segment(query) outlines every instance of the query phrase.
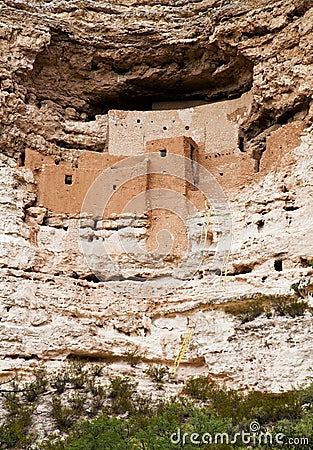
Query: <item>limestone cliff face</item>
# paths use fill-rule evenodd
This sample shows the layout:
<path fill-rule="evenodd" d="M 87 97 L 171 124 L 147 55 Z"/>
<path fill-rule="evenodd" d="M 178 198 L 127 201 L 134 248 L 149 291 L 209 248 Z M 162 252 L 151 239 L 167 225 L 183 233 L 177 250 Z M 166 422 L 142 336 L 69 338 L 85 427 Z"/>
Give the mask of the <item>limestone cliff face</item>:
<path fill-rule="evenodd" d="M 116 359 L 116 370 L 128 371 L 122 357 L 128 349 L 138 349 L 147 364 L 152 361 L 168 364 L 175 358 L 189 323 L 195 324 L 192 341 L 180 370 L 181 375 L 207 373 L 236 387 L 281 390 L 304 381 L 310 373 L 313 361 L 312 316 L 308 310 L 301 315 L 280 314 L 274 303 L 293 301 L 292 284 L 300 282 L 300 295 L 309 302 L 312 271 L 313 143 L 312 130 L 313 108 L 313 0 L 273 1 L 253 0 L 154 1 L 117 0 L 112 2 L 79 0 L 45 1 L 2 0 L 0 7 L 0 123 L 1 170 L 0 291 L 1 377 L 17 369 L 26 373 L 41 360 L 54 367 L 73 354 L 94 357 L 104 361 L 109 356 Z M 189 281 L 166 295 L 141 298 L 132 295 L 126 280 L 124 290 L 113 290 L 104 282 L 98 282 L 79 248 L 78 215 L 56 214 L 37 202 L 36 174 L 24 166 L 25 152 L 29 149 L 74 166 L 82 151 L 106 152 L 108 147 L 108 111 L 114 109 L 149 111 L 154 104 L 202 104 L 237 98 L 250 91 L 252 100 L 250 112 L 238 122 L 238 149 L 253 161 L 254 172 L 246 184 L 229 189 L 223 185 L 232 218 L 232 243 L 227 275 L 211 274 L 208 260 Z M 246 304 L 253 299 L 272 305 L 249 323 L 227 312 L 226 302 Z M 138 222 L 116 223 L 117 217 L 105 226 L 108 237 L 119 227 L 130 228 L 137 237 L 145 228 L 145 216 Z M 85 237 L 96 236 L 98 232 L 94 223 L 84 219 Z M 213 218 L 210 230 L 213 244 L 219 232 Z M 135 275 L 140 278 L 147 274 L 144 266 Z"/>

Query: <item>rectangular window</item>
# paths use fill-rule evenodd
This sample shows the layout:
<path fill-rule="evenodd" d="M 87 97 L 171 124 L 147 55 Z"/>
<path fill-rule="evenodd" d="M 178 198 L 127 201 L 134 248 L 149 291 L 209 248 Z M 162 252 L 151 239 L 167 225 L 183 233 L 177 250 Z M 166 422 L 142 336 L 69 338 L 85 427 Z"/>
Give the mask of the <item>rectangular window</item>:
<path fill-rule="evenodd" d="M 65 184 L 68 185 L 72 185 L 72 175 L 65 175 Z"/>
<path fill-rule="evenodd" d="M 162 149 L 161 151 L 160 149 L 160 156 L 162 157 L 166 157 L 167 152 L 166 149 Z"/>

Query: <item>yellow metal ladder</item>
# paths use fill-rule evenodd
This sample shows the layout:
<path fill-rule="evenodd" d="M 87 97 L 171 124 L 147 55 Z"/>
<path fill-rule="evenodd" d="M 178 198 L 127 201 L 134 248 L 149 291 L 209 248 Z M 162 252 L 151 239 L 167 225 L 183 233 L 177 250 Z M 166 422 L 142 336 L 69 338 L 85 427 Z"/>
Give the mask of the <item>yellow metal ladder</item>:
<path fill-rule="evenodd" d="M 172 367 L 169 372 L 170 377 L 174 377 L 187 349 L 193 332 L 193 328 L 189 327 L 185 336 L 178 355 L 177 356 Z"/>

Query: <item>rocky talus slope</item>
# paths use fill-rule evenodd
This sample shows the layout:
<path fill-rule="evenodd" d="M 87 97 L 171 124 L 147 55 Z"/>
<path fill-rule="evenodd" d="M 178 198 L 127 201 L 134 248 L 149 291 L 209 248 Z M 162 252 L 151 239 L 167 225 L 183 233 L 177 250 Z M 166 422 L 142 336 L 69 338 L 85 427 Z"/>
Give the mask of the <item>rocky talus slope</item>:
<path fill-rule="evenodd" d="M 110 371 L 127 374 L 129 368 L 124 357 L 126 352 L 135 350 L 142 354 L 144 364 L 157 363 L 170 365 L 176 356 L 189 324 L 195 327 L 190 345 L 179 371 L 178 377 L 204 373 L 239 389 L 252 388 L 279 391 L 301 383 L 313 372 L 313 319 L 309 309 L 295 305 L 293 310 L 287 306 L 299 297 L 309 304 L 311 297 L 313 246 L 313 134 L 313 0 L 199 0 L 191 2 L 184 0 L 115 0 L 110 2 L 89 0 L 49 1 L 1 0 L 0 5 L 0 187 L 1 191 L 0 254 L 0 376 L 6 378 L 16 370 L 25 376 L 42 361 L 52 370 L 72 354 L 95 358 L 99 363 L 111 360 Z M 74 163 L 81 150 L 102 152 L 107 149 L 107 114 L 110 109 L 149 110 L 153 102 L 190 100 L 212 102 L 235 98 L 248 91 L 252 92 L 252 109 L 240 126 L 241 146 L 255 161 L 256 172 L 252 182 L 238 190 L 228 190 L 227 196 L 232 217 L 232 245 L 227 277 L 223 279 L 203 268 L 190 280 L 167 295 L 145 298 L 128 295 L 126 281 L 124 293 L 117 293 L 93 276 L 79 247 L 76 216 L 54 214 L 37 204 L 34 174 L 23 166 L 26 148 Z M 262 172 L 264 157 L 269 150 L 265 144 L 273 139 L 271 165 Z M 140 377 L 143 369 L 140 365 L 134 372 Z M 217 233 L 212 220 L 212 234 Z"/>

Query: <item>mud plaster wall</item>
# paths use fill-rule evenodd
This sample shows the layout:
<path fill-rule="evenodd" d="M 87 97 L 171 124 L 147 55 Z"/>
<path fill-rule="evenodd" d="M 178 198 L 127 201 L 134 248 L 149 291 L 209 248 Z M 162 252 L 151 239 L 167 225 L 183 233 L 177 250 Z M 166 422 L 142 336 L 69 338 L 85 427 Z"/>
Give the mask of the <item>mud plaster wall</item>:
<path fill-rule="evenodd" d="M 191 138 L 199 144 L 203 144 L 206 151 L 211 152 L 229 150 L 234 150 L 238 145 L 238 122 L 249 113 L 252 100 L 252 93 L 246 93 L 237 99 L 225 101 L 178 110 L 148 111 L 129 111 L 113 110 L 109 111 L 108 135 L 109 139 L 108 148 L 111 155 L 130 155 L 144 153 L 146 142 L 162 138 L 169 138 L 183 135 Z"/>
<path fill-rule="evenodd" d="M 216 179 L 225 192 L 231 189 L 238 189 L 253 181 L 256 177 L 256 162 L 249 154 L 241 152 L 237 149 L 233 150 L 226 150 L 209 154 L 205 152 L 199 151 L 198 162 L 208 170 Z"/>
<path fill-rule="evenodd" d="M 112 196 L 105 210 L 105 217 L 115 213 L 120 214 L 132 199 L 149 188 L 162 186 L 161 181 L 156 178 L 144 176 L 138 177 L 131 181 L 132 175 L 130 171 L 130 180 L 125 183 L 115 192 L 120 181 L 113 165 L 124 158 L 106 153 L 90 152 L 82 152 L 75 166 L 69 162 L 56 160 L 50 156 L 44 155 L 27 148 L 25 154 L 25 167 L 32 169 L 37 185 L 37 206 L 42 206 L 58 214 L 77 214 L 81 212 L 83 202 L 90 187 L 97 178 L 105 169 L 109 169 L 106 176 L 110 181 L 110 188 L 112 192 Z M 190 138 L 179 137 L 166 144 L 167 151 L 173 153 L 190 156 Z M 182 194 L 186 194 L 185 171 L 181 173 L 182 179 L 178 182 L 172 180 L 168 185 L 168 189 L 178 189 Z M 95 195 L 101 196 L 101 185 L 95 189 Z M 159 145 L 156 141 L 156 148 L 165 147 L 163 139 Z M 150 143 L 149 147 L 154 152 L 154 143 Z M 143 204 L 137 206 L 142 210 Z M 153 169 L 159 171 L 158 166 Z"/>
<path fill-rule="evenodd" d="M 114 213 L 121 214 L 132 199 L 148 189 L 164 187 L 163 180 L 158 179 L 156 175 L 138 177 L 125 183 L 117 190 L 116 189 L 119 184 L 118 173 L 115 175 L 114 164 L 125 158 L 106 153 L 90 152 L 82 152 L 75 166 L 69 162 L 56 160 L 50 156 L 43 155 L 30 149 L 26 149 L 25 156 L 25 166 L 33 171 L 37 185 L 37 206 L 42 206 L 58 214 L 77 214 L 81 212 L 83 202 L 90 187 L 97 178 L 105 169 L 109 169 L 106 176 L 110 181 L 110 188 L 113 194 L 103 214 L 107 217 Z M 180 154 L 190 158 L 191 138 L 178 137 L 174 139 L 162 140 L 149 143 L 147 148 L 148 152 L 165 148 L 170 153 Z M 177 190 L 185 196 L 186 192 L 185 172 L 183 167 L 180 181 L 166 180 L 165 184 L 169 190 Z M 139 211 L 145 210 L 146 205 L 141 202 L 137 206 Z M 102 196 L 101 186 L 95 190 L 95 195 Z M 159 171 L 161 167 L 155 167 L 154 171 Z M 194 142 L 192 147 L 197 148 Z"/>
<path fill-rule="evenodd" d="M 166 158 L 160 157 L 160 164 L 154 160 L 155 167 L 149 166 L 146 171 L 158 172 L 158 176 L 151 174 L 147 177 L 143 176 L 129 181 L 116 190 L 119 184 L 118 173 L 113 165 L 127 157 L 111 155 L 107 152 L 103 153 L 84 151 L 79 156 L 75 165 L 66 161 L 57 161 L 50 156 L 46 156 L 26 148 L 25 157 L 25 167 L 32 169 L 37 183 L 37 206 L 42 206 L 58 214 L 80 214 L 84 199 L 91 185 L 104 170 L 108 169 L 106 176 L 110 181 L 109 188 L 112 192 L 112 196 L 104 212 L 104 216 L 108 217 L 115 213 L 119 214 L 127 209 L 127 205 L 133 198 L 150 189 L 162 188 L 181 193 L 189 198 L 198 209 L 203 209 L 204 197 L 196 188 L 199 175 L 194 171 L 190 160 L 193 159 L 212 173 L 224 190 L 238 189 L 255 179 L 255 160 L 248 154 L 236 149 L 212 153 L 208 153 L 189 137 L 180 136 L 172 138 L 164 138 L 147 142 L 145 150 L 147 153 L 164 151 L 184 157 L 189 161 L 183 161 L 179 173 L 176 166 L 171 169 L 181 178 L 169 178 L 166 174 Z M 188 185 L 186 178 L 187 172 L 192 174 L 194 185 Z M 148 206 L 143 199 L 137 208 L 142 212 Z M 95 193 L 98 197 L 102 195 L 102 188 L 100 184 Z"/>
<path fill-rule="evenodd" d="M 194 189 L 186 180 L 188 175 L 192 175 L 192 163 L 191 158 L 197 159 L 198 147 L 196 143 L 190 138 L 182 136 L 177 138 L 166 138 L 147 142 L 146 147 L 146 153 L 156 153 L 155 157 L 150 164 L 147 183 L 148 189 L 157 189 L 160 194 L 163 198 L 163 202 L 169 206 L 168 208 L 154 208 L 153 201 L 152 204 L 147 203 L 147 207 L 151 208 L 149 215 L 149 234 L 147 238 L 147 249 L 150 251 L 157 251 L 162 252 L 162 244 L 166 250 L 172 246 L 169 245 L 171 238 L 173 246 L 170 252 L 172 254 L 184 254 L 188 247 L 188 242 L 186 228 L 186 219 L 189 214 L 188 203 L 184 198 L 190 199 L 189 192 Z M 168 163 L 167 154 L 175 154 L 184 158 L 181 162 L 181 166 L 177 168 L 177 160 L 172 162 L 176 167 L 171 167 L 171 162 Z M 204 201 L 198 201 L 203 197 L 199 191 L 192 201 L 196 202 L 199 209 L 203 209 Z M 176 178 L 168 174 L 174 173 L 178 176 Z M 166 152 L 164 157 L 161 156 L 161 152 Z M 175 209 L 175 214 L 170 210 Z M 166 236 L 163 230 L 167 230 Z"/>
<path fill-rule="evenodd" d="M 294 162 L 293 150 L 301 144 L 301 132 L 304 132 L 305 125 L 303 121 L 294 121 L 296 122 L 289 123 L 283 126 L 269 135 L 266 142 L 266 150 L 263 155 L 260 164 L 260 173 L 266 173 L 271 170 L 277 171 L 283 167 Z"/>
<path fill-rule="evenodd" d="M 32 169 L 37 183 L 37 206 L 43 206 L 57 214 L 61 213 L 76 214 L 81 211 L 82 204 L 88 190 L 92 183 L 102 171 L 120 160 L 121 158 L 104 153 L 92 152 L 82 152 L 78 160 L 77 167 L 73 166 L 70 162 L 56 160 L 50 156 L 43 155 L 30 149 L 26 149 L 25 154 L 25 167 Z M 66 185 L 66 177 L 68 184 Z"/>
<path fill-rule="evenodd" d="M 165 188 L 178 192 L 185 196 L 188 196 L 187 187 L 188 183 L 186 182 L 187 174 L 191 173 L 191 159 L 193 158 L 197 161 L 198 145 L 190 138 L 182 136 L 177 138 L 170 138 L 147 142 L 146 149 L 146 153 L 151 153 L 156 152 L 156 158 L 150 163 L 148 179 L 148 189 Z M 177 161 L 170 162 L 173 166 L 168 165 L 167 153 L 184 157 L 182 158 L 180 167 L 177 166 Z M 175 179 L 167 175 L 167 173 L 174 173 L 178 176 Z M 165 152 L 165 157 L 161 157 L 161 152 Z"/>
<path fill-rule="evenodd" d="M 26 149 L 25 166 L 33 170 L 37 184 L 37 205 L 45 207 L 55 213 L 76 214 L 80 212 L 83 201 L 90 186 L 103 170 L 112 166 L 123 157 L 154 151 L 153 142 L 158 141 L 160 146 L 164 146 L 161 136 L 167 141 L 168 151 L 175 154 L 180 154 L 190 158 L 190 152 L 186 155 L 186 149 L 189 145 L 188 141 L 180 141 L 179 136 L 186 136 L 194 139 L 202 150 L 203 156 L 197 151 L 196 159 L 211 171 L 217 178 L 224 177 L 221 181 L 222 187 L 228 189 L 232 189 L 235 179 L 235 187 L 242 185 L 254 173 L 253 162 L 249 156 L 245 155 L 238 156 L 234 152 L 240 153 L 238 149 L 238 122 L 250 111 L 251 93 L 246 93 L 239 99 L 204 105 L 180 110 L 136 112 L 114 111 L 109 111 L 109 137 L 108 152 L 101 153 L 89 152 L 82 152 L 75 165 L 65 161 L 57 161 L 49 156 L 43 156 L 30 149 Z M 138 183 L 131 182 L 121 187 L 112 200 L 112 204 L 106 208 L 106 215 L 122 211 L 124 205 L 141 192 L 147 189 L 144 179 Z M 114 174 L 112 170 L 109 176 L 112 181 L 112 195 L 115 188 Z M 184 184 L 178 189 L 186 194 L 186 182 L 178 182 Z M 177 188 L 177 182 L 172 184 L 169 188 L 173 189 Z M 211 160 L 214 154 L 215 161 Z M 195 141 L 193 147 L 197 147 Z"/>

